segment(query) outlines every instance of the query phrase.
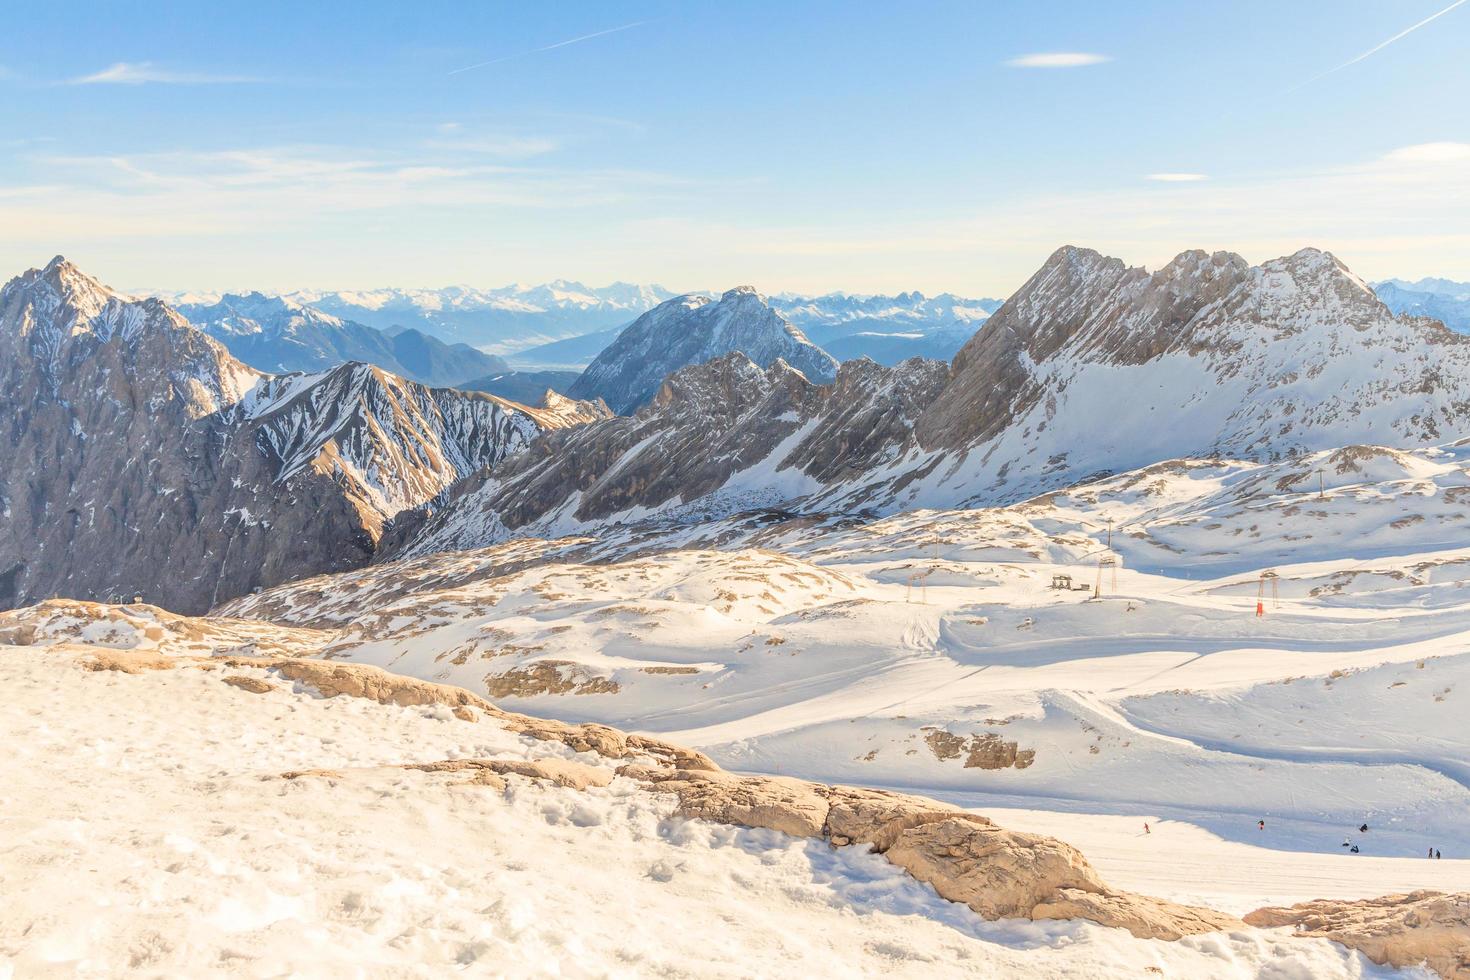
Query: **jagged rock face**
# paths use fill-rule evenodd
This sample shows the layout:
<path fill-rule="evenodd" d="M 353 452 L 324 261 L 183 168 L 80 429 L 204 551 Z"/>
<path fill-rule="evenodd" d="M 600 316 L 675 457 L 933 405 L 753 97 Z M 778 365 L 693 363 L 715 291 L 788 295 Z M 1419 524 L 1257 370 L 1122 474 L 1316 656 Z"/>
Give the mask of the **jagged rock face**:
<path fill-rule="evenodd" d="M 274 373 L 323 371 L 349 361 L 363 361 L 424 384 L 450 385 L 509 369 L 505 361 L 464 344 L 448 344 L 412 328 L 390 333 L 349 320 L 345 320 L 297 302 L 256 292 L 243 295 L 227 294 L 214 303 L 181 305 L 178 312 L 225 345 L 236 358 L 260 370 Z"/>
<path fill-rule="evenodd" d="M 460 478 L 522 449 L 543 430 L 562 423 L 555 410 L 530 410 L 487 395 L 426 388 L 365 364 L 347 364 L 320 376 L 286 376 L 263 381 L 237 408 L 238 425 L 275 466 L 279 483 L 311 470 L 331 476 L 338 484 L 375 540 L 384 522 L 397 513 L 433 498 Z M 581 421 L 573 408 L 570 421 Z"/>
<path fill-rule="evenodd" d="M 1310 248 L 1253 268 L 1233 253 L 1185 252 L 1153 275 L 1084 249 L 1066 248 L 1056 252 L 1041 270 L 995 314 L 954 360 L 954 380 L 920 422 L 916 434 L 925 449 L 951 455 L 942 483 L 951 500 L 1016 498 L 1102 471 L 1133 468 L 1161 459 L 1214 453 L 1272 457 L 1354 441 L 1372 444 L 1425 444 L 1470 432 L 1470 342 L 1429 321 L 1398 319 L 1331 255 Z"/>
<path fill-rule="evenodd" d="M 774 505 L 900 458 L 918 412 L 936 395 L 948 374 L 945 364 L 914 360 L 891 370 L 863 360 L 842 365 L 833 385 L 816 385 L 780 360 L 764 371 L 743 354 L 733 353 L 673 374 L 660 388 L 651 404 L 631 417 L 618 417 L 537 440 L 527 452 L 457 487 L 445 507 L 418 527 L 404 523 L 381 551 L 384 558 L 474 546 L 515 535 L 556 533 L 582 524 L 694 507 L 703 515 L 740 510 L 765 501 Z"/>
<path fill-rule="evenodd" d="M 632 322 L 592 363 L 567 393 L 571 397 L 590 400 L 600 398 L 619 414 L 627 413 L 653 400 L 666 377 L 680 369 L 737 351 L 764 368 L 781 359 L 811 380 L 822 384 L 834 379 L 838 363 L 774 311 L 753 288 L 743 287 L 728 291 L 717 302 L 705 296 L 686 295 L 665 302 Z"/>
<path fill-rule="evenodd" d="M 531 412 L 487 396 L 429 390 L 357 364 L 322 375 L 270 379 L 247 367 L 160 301 L 122 298 L 59 258 L 19 277 L 0 291 L 0 448 L 8 461 L 0 476 L 0 607 L 23 605 L 55 594 L 84 599 L 139 596 L 181 612 L 200 611 L 224 599 L 305 575 L 357 567 L 371 558 L 379 530 L 398 507 L 420 505 L 461 476 L 524 446 L 540 429 L 585 418 L 575 406 Z"/>

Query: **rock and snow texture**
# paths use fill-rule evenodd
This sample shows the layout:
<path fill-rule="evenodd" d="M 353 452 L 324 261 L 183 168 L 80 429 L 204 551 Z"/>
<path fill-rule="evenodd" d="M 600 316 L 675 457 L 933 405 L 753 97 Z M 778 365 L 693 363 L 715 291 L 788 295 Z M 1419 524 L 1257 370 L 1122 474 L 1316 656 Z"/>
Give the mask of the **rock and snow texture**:
<path fill-rule="evenodd" d="M 675 816 L 676 799 L 613 772 L 621 762 L 523 734 L 473 709 L 457 714 L 443 704 L 392 705 L 346 696 L 327 697 L 254 666 L 224 663 L 146 670 L 137 659 L 114 661 L 122 670 L 88 670 L 85 650 L 0 647 L 0 736 L 9 748 L 0 765 L 0 872 L 11 885 L 0 913 L 0 972 L 22 976 L 373 974 L 809 976 L 815 975 L 1132 977 L 1156 973 L 1164 976 L 1353 978 L 1403 976 L 1329 942 L 1245 929 L 1166 942 L 1080 921 L 984 920 L 866 849 Z"/>
<path fill-rule="evenodd" d="M 158 299 L 135 301 L 118 295 L 58 257 L 46 267 L 15 278 L 0 291 L 0 445 L 7 462 L 0 470 L 0 607 L 24 604 L 53 595 L 97 598 L 141 596 L 179 611 L 200 611 L 226 598 L 305 575 L 357 566 L 370 559 L 383 524 L 400 509 L 424 504 L 459 478 L 524 447 L 540 430 L 585 421 L 599 410 L 558 399 L 546 410 L 531 410 L 484 395 L 429 389 L 363 365 L 345 365 L 323 374 L 270 377 L 248 368 Z"/>
<path fill-rule="evenodd" d="M 401 523 L 382 555 L 424 554 L 437 550 L 472 547 L 514 536 L 560 534 L 603 522 L 651 517 L 684 522 L 764 505 L 775 506 L 894 463 L 910 440 L 914 422 L 938 393 L 949 373 L 943 363 L 916 359 L 888 369 L 865 359 L 842 364 L 832 385 L 817 385 L 780 359 L 764 370 L 738 351 L 676 372 L 661 385 L 651 404 L 631 416 L 614 418 L 539 440 L 524 454 L 457 486 L 443 507 L 422 524 Z"/>
<path fill-rule="evenodd" d="M 568 392 L 568 396 L 590 400 L 601 398 L 618 414 L 627 414 L 652 400 L 667 376 L 687 366 L 700 364 L 737 351 L 764 368 L 780 360 L 818 384 L 833 380 L 838 362 L 811 342 L 777 312 L 751 286 L 729 290 L 718 300 L 703 295 L 686 295 L 665 302 L 632 322 L 590 365 Z"/>
<path fill-rule="evenodd" d="M 503 360 L 464 344 L 447 344 L 416 329 L 402 329 L 391 333 L 332 315 L 297 302 L 256 292 L 244 295 L 226 294 L 216 302 L 180 305 L 177 311 L 226 346 L 237 359 L 267 373 L 320 372 L 350 361 L 369 363 L 408 379 L 430 385 L 451 385 L 509 369 Z"/>
<path fill-rule="evenodd" d="M 1186 252 L 1153 274 L 1084 249 L 1063 248 L 993 316 L 956 357 L 951 370 L 915 359 L 883 372 L 866 361 L 845 363 L 833 389 L 820 389 L 810 378 L 781 382 L 789 397 L 766 405 L 741 392 L 725 400 L 744 414 L 714 430 L 711 477 L 671 487 L 661 480 L 633 479 L 664 442 L 628 439 L 628 434 L 679 431 L 688 408 L 668 393 L 702 385 L 717 361 L 672 375 L 634 423 L 612 420 L 578 433 L 576 466 L 539 468 L 513 499 L 503 486 L 464 488 L 414 549 L 495 543 L 514 531 L 567 533 L 600 523 L 643 521 L 650 516 L 778 507 L 810 513 L 892 512 L 1009 502 L 1092 478 L 1181 457 L 1283 458 L 1352 443 L 1414 447 L 1470 438 L 1470 340 L 1431 320 L 1395 316 L 1330 254 L 1310 249 L 1254 267 L 1232 253 Z M 881 452 L 865 451 L 845 407 L 855 401 L 862 413 L 882 403 Z M 723 433 L 731 429 L 788 435 L 724 451 Z M 757 383 L 748 371 L 721 384 L 753 388 Z M 607 369 L 623 362 L 607 351 Z M 861 377 L 860 393 L 843 389 Z"/>

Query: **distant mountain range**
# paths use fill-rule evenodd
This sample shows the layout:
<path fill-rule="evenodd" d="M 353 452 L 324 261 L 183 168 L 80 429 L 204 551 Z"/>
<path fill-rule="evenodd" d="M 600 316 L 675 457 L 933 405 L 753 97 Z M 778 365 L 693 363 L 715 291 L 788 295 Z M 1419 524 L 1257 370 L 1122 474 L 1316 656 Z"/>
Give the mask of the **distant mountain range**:
<path fill-rule="evenodd" d="M 915 359 L 892 369 L 861 360 L 843 363 L 832 386 L 818 384 L 778 358 L 765 368 L 733 352 L 674 372 L 636 414 L 541 437 L 529 451 L 457 485 L 432 514 L 406 515 L 382 550 L 385 557 L 483 545 L 515 537 L 554 536 L 636 521 L 692 521 L 760 508 L 817 515 L 1008 503 L 1107 474 L 1191 456 L 1273 459 L 1350 444 L 1420 446 L 1470 437 L 1470 341 L 1429 320 L 1398 317 L 1332 255 L 1312 248 L 1254 267 L 1234 253 L 1185 252 L 1153 273 L 1087 249 L 1060 249 L 965 345 L 951 365 Z"/>
<path fill-rule="evenodd" d="M 452 386 L 469 379 L 511 370 L 504 360 L 462 343 L 448 344 L 419 330 L 407 327 L 387 331 L 339 317 L 291 299 L 254 293 L 225 295 L 212 303 L 185 303 L 175 307 L 184 317 L 224 344 L 235 357 L 258 370 L 275 373 L 321 371 L 351 360 L 372 364 L 409 379 L 436 386 Z"/>
<path fill-rule="evenodd" d="M 617 283 L 597 289 L 573 281 L 559 280 L 541 285 L 483 289 L 461 286 L 432 289 L 381 289 L 358 291 L 297 291 L 283 297 L 290 301 L 384 330 L 414 328 L 448 341 L 468 344 L 488 352 L 500 354 L 625 324 L 676 294 L 657 286 Z"/>
<path fill-rule="evenodd" d="M 1443 279 L 1426 278 L 1415 282 L 1392 279 L 1375 284 L 1374 289 L 1381 300 L 1394 312 L 1437 319 L 1458 332 L 1470 334 L 1470 284 Z"/>
<path fill-rule="evenodd" d="M 93 598 L 140 596 L 177 610 L 194 612 L 256 588 L 367 563 L 396 513 L 427 503 L 465 476 L 526 448 L 542 430 L 585 422 L 606 412 L 557 398 L 539 411 L 486 395 L 420 385 L 369 365 L 348 362 L 319 373 L 269 376 L 246 365 L 163 301 L 123 297 L 59 257 L 8 282 L 0 292 L 0 515 L 0 607 L 23 605 L 54 594 Z"/>
<path fill-rule="evenodd" d="M 834 293 L 817 296 L 779 294 L 766 298 L 769 306 L 839 361 L 865 357 L 890 366 L 915 356 L 949 360 L 1003 301 L 991 299 L 964 299 L 946 293 L 931 298 L 915 291 L 891 296 L 868 296 Z M 586 367 L 617 338 L 620 328 L 601 330 L 508 353 L 507 358 L 517 366 L 566 369 Z"/>

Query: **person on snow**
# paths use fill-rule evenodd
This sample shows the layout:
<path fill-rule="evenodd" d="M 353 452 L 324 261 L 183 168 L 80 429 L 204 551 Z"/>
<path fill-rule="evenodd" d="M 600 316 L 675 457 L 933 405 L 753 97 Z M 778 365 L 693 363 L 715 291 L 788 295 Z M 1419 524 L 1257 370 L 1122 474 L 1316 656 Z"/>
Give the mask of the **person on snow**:
<path fill-rule="evenodd" d="M 1144 821 L 1143 827 L 1144 825 L 1145 834 L 1147 835 L 1152 834 L 1148 823 Z"/>
<path fill-rule="evenodd" d="M 1360 853 L 1360 850 L 1358 846 L 1355 845 L 1350 848 L 1350 853 Z"/>
<path fill-rule="evenodd" d="M 1365 823 L 1361 825 L 1359 829 L 1361 833 L 1367 833 L 1369 829 L 1367 824 Z"/>
<path fill-rule="evenodd" d="M 1435 851 L 1432 847 L 1428 849 L 1427 858 L 1434 859 Z"/>
<path fill-rule="evenodd" d="M 1434 853 L 1436 859 L 1441 859 L 1442 857 L 1441 853 L 1437 848 Z"/>
<path fill-rule="evenodd" d="M 1345 838 L 1342 845 L 1345 848 L 1350 847 L 1351 843 L 1350 838 Z"/>
<path fill-rule="evenodd" d="M 1258 829 L 1264 832 L 1265 824 L 1263 819 L 1258 821 Z"/>

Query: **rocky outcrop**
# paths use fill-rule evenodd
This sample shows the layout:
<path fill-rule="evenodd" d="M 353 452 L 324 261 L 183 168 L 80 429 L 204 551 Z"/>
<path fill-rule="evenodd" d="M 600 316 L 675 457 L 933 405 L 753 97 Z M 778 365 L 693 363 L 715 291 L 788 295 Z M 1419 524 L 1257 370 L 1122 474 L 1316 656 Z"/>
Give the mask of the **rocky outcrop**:
<path fill-rule="evenodd" d="M 1133 893 L 1090 891 L 1063 887 L 1051 898 L 1036 905 L 1030 912 L 1031 919 L 1085 919 L 1125 929 L 1137 937 L 1173 941 L 1192 935 L 1238 929 L 1242 923 L 1235 917 L 1209 909 L 1183 905 Z"/>
<path fill-rule="evenodd" d="M 28 271 L 0 289 L 0 513 L 0 608 L 24 605 L 55 595 L 99 599 L 140 597 L 182 612 L 200 612 L 222 600 L 310 574 L 346 570 L 370 560 L 385 522 L 401 509 L 424 504 L 462 477 L 519 450 L 546 428 L 573 424 L 601 414 L 527 409 L 483 395 L 428 389 L 364 365 L 346 365 L 322 375 L 265 376 L 246 366 L 162 302 L 120 296 L 59 257 L 42 269 Z"/>
<path fill-rule="evenodd" d="M 569 397 L 591 400 L 601 399 L 620 415 L 629 413 L 654 399 L 666 377 L 690 365 L 696 365 L 739 351 L 763 369 L 780 360 L 818 384 L 833 380 L 838 362 L 769 307 L 764 298 L 749 286 L 727 291 L 718 301 L 706 296 L 691 295 L 674 298 L 645 313 L 622 331 L 611 345 L 601 352 L 568 390 Z"/>
<path fill-rule="evenodd" d="M 1282 908 L 1261 908 L 1245 916 L 1245 922 L 1262 928 L 1293 927 L 1297 936 L 1329 939 L 1359 951 L 1375 963 L 1400 967 L 1426 965 L 1447 980 L 1470 980 L 1470 892 L 1450 894 L 1431 891 L 1418 891 L 1361 901 L 1319 900 Z"/>

